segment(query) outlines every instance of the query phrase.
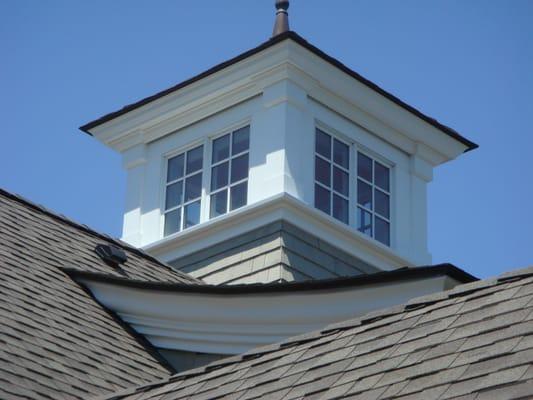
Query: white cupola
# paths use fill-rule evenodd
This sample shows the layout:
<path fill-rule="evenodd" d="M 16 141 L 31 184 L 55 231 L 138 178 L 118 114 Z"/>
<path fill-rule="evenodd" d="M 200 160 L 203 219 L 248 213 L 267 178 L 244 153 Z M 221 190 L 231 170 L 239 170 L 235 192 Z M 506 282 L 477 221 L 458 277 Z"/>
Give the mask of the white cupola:
<path fill-rule="evenodd" d="M 85 125 L 81 129 L 121 154 L 128 174 L 126 206 L 124 213 L 123 240 L 143 249 L 178 268 L 216 284 L 315 279 L 431 264 L 427 243 L 427 184 L 432 180 L 433 168 L 477 147 L 456 132 L 401 101 L 309 43 L 296 33 L 288 30 L 287 1 L 278 1 L 274 36 L 259 46 L 175 86 Z"/>

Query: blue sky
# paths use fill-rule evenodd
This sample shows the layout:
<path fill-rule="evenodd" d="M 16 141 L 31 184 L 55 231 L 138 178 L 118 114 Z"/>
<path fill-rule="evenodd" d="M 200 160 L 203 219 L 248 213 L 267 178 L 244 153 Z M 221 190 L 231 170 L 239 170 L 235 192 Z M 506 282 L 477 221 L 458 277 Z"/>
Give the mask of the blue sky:
<path fill-rule="evenodd" d="M 479 149 L 437 169 L 429 191 L 429 235 L 434 262 L 450 262 L 482 278 L 510 269 L 533 264 L 533 170 L 531 162 L 533 146 L 533 1 L 462 1 L 416 1 L 292 0 L 290 11 L 291 28 L 315 45 L 410 104 L 450 126 L 481 145 Z M 0 2 L 0 115 L 1 119 L 0 186 L 112 235 L 120 237 L 126 177 L 119 156 L 76 128 L 106 113 L 168 87 L 259 44 L 270 37 L 273 20 L 273 0 L 195 1 L 70 1 L 8 0 Z"/>

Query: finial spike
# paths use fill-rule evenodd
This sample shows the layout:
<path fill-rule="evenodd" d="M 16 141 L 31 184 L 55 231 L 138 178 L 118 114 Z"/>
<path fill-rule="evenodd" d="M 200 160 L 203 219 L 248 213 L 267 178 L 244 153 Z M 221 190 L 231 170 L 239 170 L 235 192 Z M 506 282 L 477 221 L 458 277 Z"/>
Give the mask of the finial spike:
<path fill-rule="evenodd" d="M 276 0 L 275 4 L 276 10 L 276 17 L 272 37 L 274 37 L 285 32 L 289 31 L 288 11 L 289 5 L 289 0 Z"/>

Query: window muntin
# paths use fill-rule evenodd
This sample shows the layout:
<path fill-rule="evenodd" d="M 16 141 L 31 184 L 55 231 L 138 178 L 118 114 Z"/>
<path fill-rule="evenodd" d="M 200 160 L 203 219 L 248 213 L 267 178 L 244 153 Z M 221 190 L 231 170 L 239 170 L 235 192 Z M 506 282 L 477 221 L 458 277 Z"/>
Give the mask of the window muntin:
<path fill-rule="evenodd" d="M 196 225 L 200 222 L 200 209 L 202 193 L 203 144 L 192 149 L 168 159 L 167 164 L 167 175 L 165 191 L 164 236 L 178 232 L 186 228 Z"/>
<path fill-rule="evenodd" d="M 248 181 L 249 169 L 249 143 L 250 127 L 246 126 L 215 139 L 212 142 L 210 197 L 209 218 L 214 218 L 241 207 L 247 204 Z"/>
<path fill-rule="evenodd" d="M 357 159 L 357 229 L 361 232 L 390 247 L 390 168 L 375 160 L 362 152 L 357 152 Z"/>
<path fill-rule="evenodd" d="M 316 129 L 315 150 L 315 207 L 324 212 L 349 225 L 352 206 L 348 205 L 356 203 L 354 220 L 358 230 L 363 233 L 390 247 L 390 168 L 360 151 L 356 151 L 355 184 L 355 200 L 350 200 L 350 156 L 351 152 L 348 144 L 320 129 Z"/>
<path fill-rule="evenodd" d="M 348 224 L 349 220 L 349 146 L 345 143 L 319 129 L 316 130 L 315 154 L 315 207 L 341 221 Z"/>

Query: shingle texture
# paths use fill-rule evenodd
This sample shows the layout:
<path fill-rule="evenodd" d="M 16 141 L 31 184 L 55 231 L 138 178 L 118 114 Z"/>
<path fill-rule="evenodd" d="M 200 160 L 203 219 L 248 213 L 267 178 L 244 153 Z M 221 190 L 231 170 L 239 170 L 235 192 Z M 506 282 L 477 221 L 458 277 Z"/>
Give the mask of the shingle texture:
<path fill-rule="evenodd" d="M 322 330 L 290 339 L 282 343 L 254 350 L 239 356 L 221 360 L 202 368 L 176 375 L 162 381 L 106 397 L 110 399 L 156 399 L 161 400 L 186 399 L 335 399 L 339 398 L 369 400 L 378 399 L 426 400 L 437 399 L 477 400 L 490 399 L 533 399 L 533 267 L 504 275 L 498 278 L 458 286 L 452 290 L 411 300 L 410 303 L 372 313 L 364 317 L 330 326 Z"/>
<path fill-rule="evenodd" d="M 194 279 L 178 273 L 118 241 L 111 239 L 5 192 L 0 190 L 0 399 L 27 398 L 31 399 L 88 398 L 170 376 L 170 372 L 160 358 L 148 344 L 129 330 L 120 320 L 100 306 L 89 293 L 69 278 L 60 268 L 66 266 L 86 271 L 92 271 L 142 280 L 197 283 Z M 121 272 L 104 263 L 93 251 L 98 243 L 111 243 L 124 248 L 128 258 Z"/>

